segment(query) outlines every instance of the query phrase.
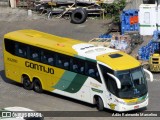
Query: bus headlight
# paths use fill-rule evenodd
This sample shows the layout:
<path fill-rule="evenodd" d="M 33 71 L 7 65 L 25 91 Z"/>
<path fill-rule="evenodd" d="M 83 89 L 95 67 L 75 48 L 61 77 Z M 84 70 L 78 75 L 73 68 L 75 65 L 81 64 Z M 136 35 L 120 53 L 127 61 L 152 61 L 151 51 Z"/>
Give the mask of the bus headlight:
<path fill-rule="evenodd" d="M 121 104 L 126 105 L 126 102 L 116 99 L 116 103 L 117 102 Z"/>

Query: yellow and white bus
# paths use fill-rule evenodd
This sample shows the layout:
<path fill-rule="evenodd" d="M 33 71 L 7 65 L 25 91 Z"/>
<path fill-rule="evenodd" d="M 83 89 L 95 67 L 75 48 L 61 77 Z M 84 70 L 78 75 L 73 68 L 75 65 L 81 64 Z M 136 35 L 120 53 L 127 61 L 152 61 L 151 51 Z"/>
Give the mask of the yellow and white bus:
<path fill-rule="evenodd" d="M 111 109 L 115 111 L 128 111 L 145 107 L 148 105 L 148 91 L 146 78 L 145 73 L 149 74 L 151 82 L 153 79 L 153 75 L 147 70 L 142 68 L 141 64 L 137 60 L 130 56 L 120 51 L 112 49 L 105 47 L 98 47 L 91 44 L 76 40 L 65 38 L 60 37 L 34 30 L 19 30 L 8 33 L 4 35 L 4 50 L 3 48 L 4 56 L 4 63 L 5 73 L 6 77 L 19 83 L 22 83 L 24 88 L 28 90 L 33 90 L 39 93 L 44 90 L 48 91 L 72 98 L 82 101 L 97 105 L 98 110 L 102 110 L 105 108 Z"/>

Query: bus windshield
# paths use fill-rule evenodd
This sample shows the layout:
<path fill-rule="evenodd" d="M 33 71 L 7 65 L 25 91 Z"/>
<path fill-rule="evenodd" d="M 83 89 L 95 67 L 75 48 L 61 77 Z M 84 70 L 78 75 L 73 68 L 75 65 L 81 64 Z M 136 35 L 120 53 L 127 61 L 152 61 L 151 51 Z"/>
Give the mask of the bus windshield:
<path fill-rule="evenodd" d="M 121 88 L 122 89 L 118 90 L 118 96 L 121 98 L 135 98 L 140 97 L 146 94 L 147 94 L 148 90 L 147 85 L 146 78 L 143 71 L 141 67 L 139 67 L 134 69 L 123 71 L 117 71 L 115 74 L 116 77 L 120 80 L 121 84 Z"/>

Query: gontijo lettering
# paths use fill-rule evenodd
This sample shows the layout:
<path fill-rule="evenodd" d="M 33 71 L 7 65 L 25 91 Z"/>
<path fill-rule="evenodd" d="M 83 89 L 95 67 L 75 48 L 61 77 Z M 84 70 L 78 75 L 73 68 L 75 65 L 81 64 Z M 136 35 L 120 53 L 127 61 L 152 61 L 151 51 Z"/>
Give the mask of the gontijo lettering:
<path fill-rule="evenodd" d="M 54 69 L 53 68 L 45 67 L 46 66 L 36 64 L 31 62 L 25 61 L 25 66 L 30 68 L 34 69 L 45 72 L 46 73 L 54 74 Z"/>

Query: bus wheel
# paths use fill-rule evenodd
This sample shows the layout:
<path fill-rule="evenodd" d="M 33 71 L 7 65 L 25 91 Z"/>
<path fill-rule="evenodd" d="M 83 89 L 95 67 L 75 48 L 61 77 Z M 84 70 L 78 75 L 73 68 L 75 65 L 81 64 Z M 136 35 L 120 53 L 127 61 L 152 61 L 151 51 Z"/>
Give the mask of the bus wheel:
<path fill-rule="evenodd" d="M 23 76 L 22 80 L 23 78 L 23 85 L 24 89 L 31 90 L 33 89 L 33 85 L 28 76 Z"/>
<path fill-rule="evenodd" d="M 96 102 L 96 106 L 99 111 L 102 111 L 104 109 L 104 105 L 102 99 L 99 97 L 97 97 Z"/>
<path fill-rule="evenodd" d="M 35 79 L 33 83 L 33 87 L 35 92 L 40 93 L 44 92 L 43 91 L 41 83 L 38 79 Z"/>

